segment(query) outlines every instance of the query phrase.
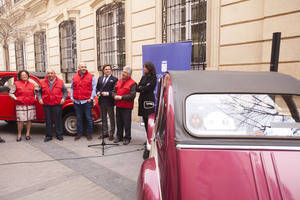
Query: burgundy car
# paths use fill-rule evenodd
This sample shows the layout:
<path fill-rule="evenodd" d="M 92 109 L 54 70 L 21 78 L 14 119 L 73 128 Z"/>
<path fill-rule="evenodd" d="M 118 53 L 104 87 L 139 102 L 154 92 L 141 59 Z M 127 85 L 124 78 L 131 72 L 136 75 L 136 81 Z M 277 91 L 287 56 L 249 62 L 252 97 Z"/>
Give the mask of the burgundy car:
<path fill-rule="evenodd" d="M 15 100 L 11 99 L 9 95 L 9 90 L 10 86 L 14 84 L 17 79 L 17 72 L 5 72 L 1 71 L 0 74 L 0 101 L 1 105 L 0 116 L 0 120 L 4 120 L 8 122 L 15 122 L 16 120 L 15 104 Z M 73 102 L 70 99 L 69 94 L 65 102 L 62 106 L 63 112 L 63 125 L 64 133 L 68 135 L 77 135 L 76 118 L 75 111 L 73 106 Z M 37 119 L 32 122 L 45 122 L 44 110 L 42 105 L 39 103 L 36 97 L 36 115 Z M 29 81 L 35 84 L 36 89 L 40 88 L 40 78 L 43 78 L 45 75 L 45 73 L 30 73 Z M 93 118 L 94 122 L 100 120 L 100 108 L 98 104 L 98 99 L 96 96 L 94 103 L 94 107 L 92 111 Z"/>
<path fill-rule="evenodd" d="M 158 88 L 158 105 L 156 114 L 151 116 L 148 125 L 148 142 L 147 147 L 150 152 L 149 158 L 144 161 L 141 168 L 137 189 L 137 199 L 152 200 L 171 200 L 180 199 L 184 200 L 205 199 L 239 200 L 300 199 L 300 107 L 300 81 L 289 76 L 274 72 L 236 72 L 214 71 L 178 71 L 167 73 L 160 81 Z"/>

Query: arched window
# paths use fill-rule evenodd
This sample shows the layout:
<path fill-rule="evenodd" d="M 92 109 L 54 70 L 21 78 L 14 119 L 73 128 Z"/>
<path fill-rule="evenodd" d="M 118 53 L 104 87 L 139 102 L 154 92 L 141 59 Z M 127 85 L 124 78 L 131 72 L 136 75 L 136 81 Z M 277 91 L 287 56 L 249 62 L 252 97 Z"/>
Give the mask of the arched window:
<path fill-rule="evenodd" d="M 74 20 L 63 21 L 59 26 L 60 47 L 60 57 L 61 71 L 63 74 L 66 83 L 71 83 L 72 77 L 75 72 L 76 74 L 77 64 L 77 56 L 76 35 L 76 25 Z"/>
<path fill-rule="evenodd" d="M 106 6 L 101 8 L 96 11 L 96 20 L 97 24 L 96 28 L 97 34 L 97 64 L 99 71 L 103 65 L 108 64 L 112 65 L 115 73 L 123 69 L 126 63 L 125 52 L 125 16 L 124 3 L 120 2 L 112 3 Z"/>
<path fill-rule="evenodd" d="M 18 71 L 24 69 L 25 69 L 24 58 L 25 57 L 24 54 L 24 41 L 22 40 L 16 40 L 15 43 L 15 50 L 16 66 L 16 71 Z"/>
<path fill-rule="evenodd" d="M 205 69 L 206 65 L 206 24 L 207 4 L 207 0 L 163 0 L 162 19 L 162 34 L 163 42 L 174 42 L 192 40 L 192 54 L 191 69 L 197 70 L 201 69 Z"/>
<path fill-rule="evenodd" d="M 34 42 L 35 60 L 35 64 L 36 72 L 45 72 L 47 68 L 47 50 L 46 37 L 46 33 L 44 32 L 38 32 L 34 34 Z"/>

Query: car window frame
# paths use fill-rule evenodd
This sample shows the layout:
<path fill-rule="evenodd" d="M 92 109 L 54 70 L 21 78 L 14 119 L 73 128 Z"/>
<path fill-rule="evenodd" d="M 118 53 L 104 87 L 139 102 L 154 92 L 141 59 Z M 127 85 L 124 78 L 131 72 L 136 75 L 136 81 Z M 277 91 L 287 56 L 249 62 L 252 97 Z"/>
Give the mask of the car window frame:
<path fill-rule="evenodd" d="M 292 136 L 294 137 L 286 136 L 240 136 L 236 136 L 232 135 L 228 136 L 224 135 L 220 136 L 221 135 L 198 135 L 189 130 L 186 123 L 186 99 L 191 96 L 194 95 L 206 95 L 221 94 L 219 95 L 226 94 L 250 94 L 248 93 L 244 93 L 240 92 L 238 93 L 193 93 L 186 95 L 186 96 L 183 100 L 182 107 L 183 111 L 182 113 L 182 117 L 184 129 L 188 134 L 199 139 L 203 138 L 208 139 L 214 138 L 215 139 L 246 139 L 244 140 L 251 139 L 257 139 L 270 140 L 274 139 L 285 140 L 299 140 L 300 138 L 300 136 Z M 271 95 L 269 96 L 276 95 L 283 95 L 281 96 L 288 95 L 300 96 L 300 95 L 294 94 L 287 94 L 271 93 L 273 94 L 267 93 L 250 93 L 252 94 L 256 94 Z"/>

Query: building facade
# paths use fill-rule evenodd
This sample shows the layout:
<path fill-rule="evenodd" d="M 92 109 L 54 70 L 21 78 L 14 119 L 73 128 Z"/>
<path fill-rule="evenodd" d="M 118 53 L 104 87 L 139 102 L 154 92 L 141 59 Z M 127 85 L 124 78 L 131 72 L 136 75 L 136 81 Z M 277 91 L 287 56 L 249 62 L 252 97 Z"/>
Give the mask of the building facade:
<path fill-rule="evenodd" d="M 133 79 L 138 82 L 142 74 L 142 45 L 192 40 L 193 44 L 191 69 L 196 70 L 232 70 L 255 71 L 269 71 L 272 39 L 272 32 L 281 32 L 281 42 L 279 62 L 279 72 L 285 73 L 300 79 L 300 0 L 291 0 L 284 2 L 280 0 L 11 0 L 14 15 L 22 15 L 22 19 L 16 24 L 16 28 L 22 28 L 27 30 L 25 36 L 19 38 L 15 37 L 9 40 L 9 70 L 15 70 L 26 69 L 30 71 L 44 71 L 48 68 L 53 68 L 60 77 L 68 84 L 71 80 L 72 75 L 77 71 L 77 65 L 81 62 L 85 62 L 90 72 L 98 76 L 98 70 L 105 64 L 112 64 L 116 74 L 123 66 L 128 65 L 134 67 Z M 4 49 L 0 47 L 0 70 L 5 70 Z"/>

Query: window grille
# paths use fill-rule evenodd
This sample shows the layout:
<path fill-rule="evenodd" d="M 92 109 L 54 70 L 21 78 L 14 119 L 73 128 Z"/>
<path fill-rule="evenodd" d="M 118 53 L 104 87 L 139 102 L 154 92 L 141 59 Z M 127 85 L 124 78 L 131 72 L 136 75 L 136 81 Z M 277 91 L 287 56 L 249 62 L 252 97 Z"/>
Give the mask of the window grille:
<path fill-rule="evenodd" d="M 192 41 L 192 52 L 191 69 L 196 70 L 205 69 L 206 65 L 206 24 L 207 2 L 206 0 L 163 0 L 162 13 L 162 39 L 164 43 L 169 42 L 187 41 L 190 40 Z"/>
<path fill-rule="evenodd" d="M 76 28 L 75 21 L 71 20 L 67 21 L 63 21 L 59 26 L 60 47 L 60 56 L 61 72 L 63 73 L 66 83 L 71 83 L 72 79 L 74 73 L 76 73 L 77 65 L 77 56 L 76 35 Z"/>
<path fill-rule="evenodd" d="M 46 37 L 46 33 L 44 32 L 39 32 L 34 34 L 34 39 L 35 57 L 35 64 L 36 72 L 45 72 L 47 68 L 47 50 Z"/>
<path fill-rule="evenodd" d="M 4 14 L 5 8 L 5 0 L 0 0 L 0 16 L 3 12 Z"/>
<path fill-rule="evenodd" d="M 24 42 L 21 40 L 17 40 L 15 43 L 15 50 L 16 66 L 16 71 L 19 71 L 25 69 L 24 58 Z"/>
<path fill-rule="evenodd" d="M 97 62 L 98 70 L 101 70 L 103 65 L 110 64 L 113 69 L 113 74 L 118 77 L 121 77 L 121 72 L 126 63 L 125 48 L 125 16 L 124 3 L 120 2 L 112 3 L 104 7 L 100 8 L 96 11 L 96 19 L 97 25 L 96 29 L 97 33 Z"/>

